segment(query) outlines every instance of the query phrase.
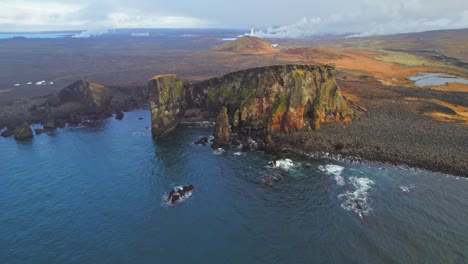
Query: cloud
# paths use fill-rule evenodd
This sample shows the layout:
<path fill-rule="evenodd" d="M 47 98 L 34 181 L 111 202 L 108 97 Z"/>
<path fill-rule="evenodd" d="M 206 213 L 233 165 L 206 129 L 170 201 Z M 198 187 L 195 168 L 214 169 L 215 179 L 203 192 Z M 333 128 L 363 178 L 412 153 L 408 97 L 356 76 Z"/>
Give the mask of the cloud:
<path fill-rule="evenodd" d="M 17 27 L 32 28 L 49 27 L 47 26 L 62 24 L 71 27 L 78 26 L 84 23 L 84 21 L 77 18 L 73 18 L 72 14 L 80 9 L 79 5 L 73 4 L 66 4 L 55 2 L 51 2 L 42 4 L 35 2 L 29 2 L 25 6 L 23 1 L 13 2 L 3 1 L 0 4 L 0 30 L 16 29 Z"/>
<path fill-rule="evenodd" d="M 468 1 L 464 0 L 386 0 L 329 0 L 325 1 L 291 0 L 286 4 L 269 0 L 240 0 L 232 1 L 206 0 L 180 0 L 174 1 L 158 0 L 0 0 L 0 31 L 39 30 L 52 30 L 132 28 L 159 28 L 163 27 L 192 28 L 208 27 L 225 28 L 243 28 L 247 31 L 251 25 L 264 29 L 256 33 L 260 36 L 269 37 L 300 37 L 324 34 L 359 34 L 364 35 L 387 34 L 448 28 L 457 28 L 468 27 Z"/>
<path fill-rule="evenodd" d="M 40 3 L 38 1 L 26 0 L 20 1 L 3 0 L 0 4 L 0 31 L 43 30 L 78 30 L 85 29 L 90 32 L 83 35 L 94 35 L 107 29 L 120 28 L 192 28 L 208 26 L 208 21 L 194 17 L 179 15 L 168 15 L 150 10 L 144 10 L 132 8 L 125 8 L 125 4 L 120 6 L 117 1 L 113 2 L 109 1 L 66 1 L 58 2 L 44 1 Z"/>
<path fill-rule="evenodd" d="M 328 34 L 348 34 L 348 37 L 365 37 L 375 35 L 415 32 L 431 30 L 445 29 L 468 28 L 468 9 L 451 13 L 439 12 L 448 16 L 437 17 L 430 14 L 423 16 L 418 16 L 420 7 L 417 0 L 413 0 L 403 5 L 383 5 L 379 2 L 367 5 L 365 9 L 355 13 L 339 14 L 331 14 L 325 17 L 301 18 L 297 22 L 287 25 L 274 27 L 270 27 L 265 30 L 256 31 L 256 36 L 267 38 L 297 38 Z M 367 16 L 368 10 L 372 10 L 373 14 Z"/>

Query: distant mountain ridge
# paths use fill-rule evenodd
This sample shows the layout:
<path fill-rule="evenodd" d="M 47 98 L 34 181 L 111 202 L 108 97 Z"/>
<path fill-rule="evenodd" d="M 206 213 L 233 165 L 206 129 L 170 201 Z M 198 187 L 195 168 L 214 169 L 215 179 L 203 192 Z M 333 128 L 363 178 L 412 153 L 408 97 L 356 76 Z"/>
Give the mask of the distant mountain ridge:
<path fill-rule="evenodd" d="M 228 42 L 220 46 L 216 47 L 211 50 L 215 51 L 224 52 L 229 52 L 241 54 L 272 54 L 277 53 L 279 49 L 272 47 L 272 43 L 260 38 L 252 36 L 244 36 L 236 39 L 236 40 Z"/>

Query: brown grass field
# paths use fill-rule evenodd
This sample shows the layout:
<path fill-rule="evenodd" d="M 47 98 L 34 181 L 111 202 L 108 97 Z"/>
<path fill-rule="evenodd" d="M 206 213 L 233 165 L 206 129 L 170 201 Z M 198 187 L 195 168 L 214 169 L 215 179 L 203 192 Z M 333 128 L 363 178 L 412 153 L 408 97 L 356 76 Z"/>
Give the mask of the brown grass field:
<path fill-rule="evenodd" d="M 364 38 L 329 37 L 287 40 L 264 40 L 256 38 L 244 37 L 232 42 L 222 41 L 220 37 L 202 36 L 190 38 L 149 38 L 135 39 L 131 38 L 63 39 L 26 40 L 22 39 L 0 40 L 0 103 L 7 103 L 26 97 L 39 96 L 57 91 L 78 79 L 85 78 L 108 85 L 117 86 L 145 86 L 148 79 L 157 74 L 174 73 L 187 80 L 200 80 L 247 68 L 270 65 L 295 63 L 308 64 L 334 64 L 341 71 L 346 72 L 346 78 L 362 78 L 368 76 L 378 80 L 380 84 L 395 87 L 404 87 L 412 92 L 437 91 L 452 94 L 468 93 L 468 85 L 455 83 L 439 86 L 416 88 L 408 78 L 422 72 L 448 73 L 468 79 L 468 29 L 464 29 Z M 434 112 L 429 114 L 439 120 L 467 123 L 466 107 L 437 97 L 427 98 L 420 97 L 418 101 L 424 100 L 453 110 L 458 115 L 448 118 L 446 113 Z M 358 101 L 369 92 L 363 89 L 353 91 L 342 89 L 348 98 Z M 24 85 L 30 81 L 44 80 L 53 80 L 55 84 L 46 86 Z M 271 42 L 279 43 L 281 47 L 271 48 Z M 12 87 L 16 83 L 21 83 L 21 87 Z M 407 96 L 413 98 L 407 102 L 415 102 L 414 96 Z"/>

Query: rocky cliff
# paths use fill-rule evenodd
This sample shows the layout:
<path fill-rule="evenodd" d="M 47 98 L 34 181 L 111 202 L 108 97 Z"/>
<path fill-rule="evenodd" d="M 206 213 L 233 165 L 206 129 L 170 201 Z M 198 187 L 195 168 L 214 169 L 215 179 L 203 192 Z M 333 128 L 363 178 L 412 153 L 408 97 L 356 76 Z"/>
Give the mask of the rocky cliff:
<path fill-rule="evenodd" d="M 103 85 L 91 82 L 88 80 L 79 80 L 65 88 L 60 91 L 58 95 L 59 104 L 73 103 L 77 103 L 82 105 L 89 112 L 99 112 L 108 107 L 112 98 L 112 94 L 110 90 Z"/>
<path fill-rule="evenodd" d="M 319 129 L 321 122 L 350 121 L 353 114 L 340 92 L 335 80 L 335 67 L 328 65 L 283 65 L 249 69 L 228 74 L 221 77 L 193 83 L 184 82 L 175 75 L 161 75 L 148 80 L 152 116 L 152 132 L 154 137 L 160 137 L 176 126 L 178 122 L 196 113 L 205 117 L 215 117 L 225 106 L 231 127 L 243 135 L 264 139 L 273 137 L 278 134 L 294 132 L 306 128 Z"/>
<path fill-rule="evenodd" d="M 15 112 L 11 113 L 2 113 L 0 116 L 0 127 L 6 125 L 7 129 L 2 132 L 1 136 L 8 137 L 14 135 L 16 140 L 30 139 L 33 135 L 32 131 L 28 124 L 35 123 L 40 123 L 45 127 L 35 129 L 36 134 L 53 131 L 58 127 L 64 127 L 65 123 L 74 124 L 78 124 L 87 119 L 98 119 L 111 116 L 111 110 L 112 91 L 103 85 L 86 80 L 79 80 L 64 88 L 57 93 L 42 97 L 33 98 L 29 100 L 24 101 L 25 106 L 21 109 L 19 115 Z"/>

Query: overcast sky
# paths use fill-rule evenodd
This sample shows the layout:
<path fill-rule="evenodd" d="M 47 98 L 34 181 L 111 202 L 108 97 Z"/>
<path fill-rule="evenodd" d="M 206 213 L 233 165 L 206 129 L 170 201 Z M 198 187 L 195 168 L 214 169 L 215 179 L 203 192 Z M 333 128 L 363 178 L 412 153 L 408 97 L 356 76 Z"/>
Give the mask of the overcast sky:
<path fill-rule="evenodd" d="M 257 34 L 261 36 L 296 37 L 330 33 L 356 33 L 365 35 L 409 32 L 451 28 L 468 28 L 468 0 L 328 0 L 324 1 L 302 0 L 277 1 L 273 0 L 234 0 L 228 1 L 210 0 L 53 0 L 0 0 L 0 31 L 66 30 L 84 29 L 97 30 L 121 28 L 246 28 L 247 32 L 252 24 L 258 30 Z"/>

